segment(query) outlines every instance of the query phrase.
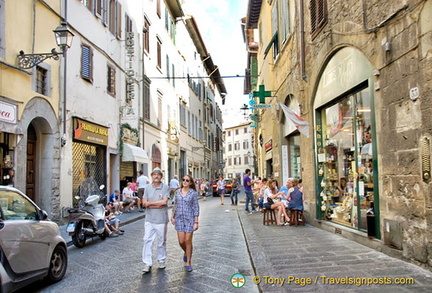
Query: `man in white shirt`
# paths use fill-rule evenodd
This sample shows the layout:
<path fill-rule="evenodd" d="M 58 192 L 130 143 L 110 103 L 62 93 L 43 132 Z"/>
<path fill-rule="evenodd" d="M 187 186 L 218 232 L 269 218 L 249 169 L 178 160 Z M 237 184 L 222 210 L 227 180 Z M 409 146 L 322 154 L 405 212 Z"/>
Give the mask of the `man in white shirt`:
<path fill-rule="evenodd" d="M 145 189 L 145 188 L 149 182 L 149 181 L 148 177 L 144 175 L 142 170 L 139 171 L 140 176 L 138 177 L 136 181 L 138 189 L 138 192 L 137 192 L 139 200 L 142 202 Z M 143 212 L 144 210 L 142 208 L 138 211 L 140 212 Z M 143 203 L 141 206 L 144 207 Z"/>
<path fill-rule="evenodd" d="M 180 184 L 178 180 L 178 176 L 177 175 L 173 175 L 175 176 L 170 180 L 169 186 L 170 190 L 170 198 L 173 199 L 174 193 L 174 191 L 178 188 Z"/>

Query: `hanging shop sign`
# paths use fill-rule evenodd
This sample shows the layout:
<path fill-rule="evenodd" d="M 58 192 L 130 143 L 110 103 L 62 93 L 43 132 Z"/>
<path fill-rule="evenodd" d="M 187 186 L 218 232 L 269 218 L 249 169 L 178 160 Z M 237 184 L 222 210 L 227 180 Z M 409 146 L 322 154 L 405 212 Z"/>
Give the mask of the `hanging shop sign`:
<path fill-rule="evenodd" d="M 73 118 L 73 127 L 74 131 L 73 138 L 76 140 L 107 146 L 108 144 L 108 128 L 77 118 Z"/>
<path fill-rule="evenodd" d="M 18 123 L 17 122 L 17 117 L 16 113 L 17 109 L 16 105 L 15 105 L 0 101 L 0 121 L 6 122 L 14 124 Z"/>
<path fill-rule="evenodd" d="M 126 83 L 126 104 L 130 104 L 133 99 L 134 99 L 135 95 L 135 72 L 133 68 L 134 52 L 134 33 L 132 32 L 127 32 L 126 35 L 126 76 L 127 74 Z"/>

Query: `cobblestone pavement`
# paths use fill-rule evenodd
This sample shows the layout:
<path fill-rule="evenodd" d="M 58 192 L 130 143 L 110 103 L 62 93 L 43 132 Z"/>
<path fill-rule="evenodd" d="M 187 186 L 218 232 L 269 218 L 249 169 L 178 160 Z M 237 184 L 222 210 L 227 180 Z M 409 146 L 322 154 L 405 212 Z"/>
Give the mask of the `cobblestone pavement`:
<path fill-rule="evenodd" d="M 200 229 L 194 234 L 193 273 L 184 272 L 183 254 L 177 243 L 176 232 L 170 223 L 168 233 L 168 252 L 167 267 L 164 271 L 154 267 L 151 273 L 144 275 L 140 274 L 143 267 L 141 259 L 143 228 L 142 214 L 134 213 L 128 215 L 128 219 L 122 218 L 127 222 L 139 219 L 124 226 L 125 235 L 103 241 L 96 239 L 87 243 L 86 247 L 79 249 L 72 246 L 68 249 L 69 255 L 69 268 L 63 281 L 50 286 L 40 282 L 26 288 L 19 292 L 202 292 L 373 292 L 432 292 L 432 273 L 406 262 L 386 255 L 347 239 L 309 225 L 296 227 L 282 226 L 262 226 L 262 213 L 245 214 L 244 205 L 230 206 L 227 197 L 224 205 L 220 205 L 219 198 L 210 198 L 201 202 Z M 230 283 L 232 274 L 243 273 L 246 281 L 243 288 L 234 288 Z M 369 282 L 414 282 L 414 284 L 397 285 L 393 284 L 361 285 L 357 283 L 362 281 Z"/>

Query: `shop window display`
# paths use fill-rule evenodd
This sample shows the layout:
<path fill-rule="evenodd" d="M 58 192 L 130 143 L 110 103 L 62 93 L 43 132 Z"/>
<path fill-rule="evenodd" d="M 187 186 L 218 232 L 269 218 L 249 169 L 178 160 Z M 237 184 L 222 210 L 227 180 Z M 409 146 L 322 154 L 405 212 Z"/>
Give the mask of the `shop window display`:
<path fill-rule="evenodd" d="M 321 182 L 321 190 L 320 194 L 321 208 L 324 218 L 335 222 L 362 230 L 366 230 L 366 213 L 373 203 L 374 197 L 373 142 L 373 126 L 369 89 L 366 89 L 345 97 L 333 104 L 323 108 L 319 112 L 320 118 L 317 126 L 318 164 L 318 177 Z"/>

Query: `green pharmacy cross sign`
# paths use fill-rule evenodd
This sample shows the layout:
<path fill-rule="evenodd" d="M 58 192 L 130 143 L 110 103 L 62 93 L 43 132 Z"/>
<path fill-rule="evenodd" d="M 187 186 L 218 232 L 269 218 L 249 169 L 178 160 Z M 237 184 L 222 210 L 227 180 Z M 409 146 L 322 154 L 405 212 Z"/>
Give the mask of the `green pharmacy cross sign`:
<path fill-rule="evenodd" d="M 258 91 L 254 91 L 253 94 L 254 97 L 259 97 L 260 103 L 261 104 L 265 104 L 265 98 L 271 96 L 271 91 L 265 91 L 265 87 L 264 85 L 260 85 Z"/>

